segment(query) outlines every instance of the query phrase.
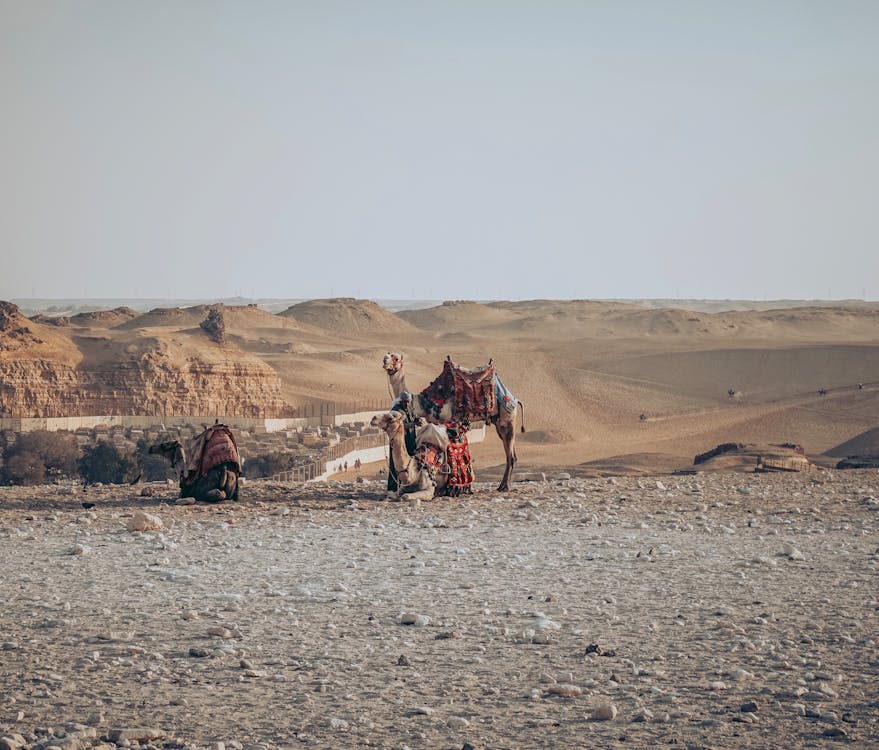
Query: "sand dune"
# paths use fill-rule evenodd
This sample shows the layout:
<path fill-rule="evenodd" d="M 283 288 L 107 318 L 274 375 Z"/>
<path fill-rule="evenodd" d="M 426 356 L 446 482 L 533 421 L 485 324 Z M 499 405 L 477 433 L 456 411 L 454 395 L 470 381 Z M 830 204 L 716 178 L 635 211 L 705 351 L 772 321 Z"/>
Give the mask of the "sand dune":
<path fill-rule="evenodd" d="M 331 331 L 347 334 L 369 334 L 407 331 L 415 330 L 400 317 L 368 300 L 358 300 L 351 298 L 335 298 L 323 300 L 312 300 L 293 305 L 277 315 Z"/>

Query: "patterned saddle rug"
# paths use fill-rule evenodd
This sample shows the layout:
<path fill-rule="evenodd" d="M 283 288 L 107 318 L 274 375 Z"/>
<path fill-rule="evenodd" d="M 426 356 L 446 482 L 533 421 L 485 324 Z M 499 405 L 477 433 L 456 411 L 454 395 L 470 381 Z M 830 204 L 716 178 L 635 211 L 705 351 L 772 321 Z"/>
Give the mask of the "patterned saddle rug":
<path fill-rule="evenodd" d="M 190 446 L 190 453 L 188 458 L 187 475 L 193 477 L 204 477 L 210 469 L 222 463 L 234 464 L 235 469 L 239 474 L 241 470 L 240 458 L 234 436 L 230 429 L 226 425 L 217 424 L 207 428 L 204 432 L 194 438 Z"/>
<path fill-rule="evenodd" d="M 447 401 L 452 400 L 452 416 L 456 421 L 467 422 L 482 420 L 488 422 L 496 411 L 497 399 L 494 368 L 490 361 L 485 367 L 472 369 L 464 368 L 454 364 L 448 356 L 444 363 L 442 372 L 418 397 L 424 411 L 438 421 L 443 406 Z"/>
<path fill-rule="evenodd" d="M 449 438 L 449 444 L 445 454 L 448 465 L 448 480 L 445 489 L 445 494 L 453 496 L 471 492 L 474 475 L 466 432 L 466 426 L 456 422 L 451 422 L 446 425 Z"/>

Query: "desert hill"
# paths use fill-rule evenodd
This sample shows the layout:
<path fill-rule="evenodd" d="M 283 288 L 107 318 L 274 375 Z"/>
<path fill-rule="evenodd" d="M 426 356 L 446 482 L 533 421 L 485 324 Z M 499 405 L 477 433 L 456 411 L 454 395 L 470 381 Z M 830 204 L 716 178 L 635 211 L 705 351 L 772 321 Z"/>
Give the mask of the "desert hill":
<path fill-rule="evenodd" d="M 829 456 L 841 458 L 853 456 L 879 456 L 879 426 L 866 431 L 826 451 L 825 454 Z"/>
<path fill-rule="evenodd" d="M 352 298 L 334 298 L 307 301 L 293 305 L 277 315 L 312 326 L 347 335 L 408 332 L 415 330 L 406 321 L 370 300 L 359 300 Z"/>
<path fill-rule="evenodd" d="M 68 318 L 70 324 L 85 326 L 101 326 L 111 328 L 137 317 L 140 314 L 128 306 L 121 306 L 111 310 L 93 311 L 83 312 L 73 315 Z"/>
<path fill-rule="evenodd" d="M 493 359 L 503 380 L 525 404 L 527 433 L 519 438 L 520 467 L 573 466 L 598 461 L 610 466 L 667 464 L 671 455 L 684 461 L 721 443 L 800 443 L 808 455 L 818 455 L 879 424 L 879 309 L 869 305 L 831 305 L 715 312 L 651 307 L 629 302 L 535 300 L 518 302 L 453 302 L 395 313 L 367 300 L 340 298 L 298 303 L 276 315 L 252 305 L 199 305 L 183 308 L 157 308 L 137 315 L 123 309 L 76 317 L 63 326 L 28 319 L 5 303 L 0 338 L 0 397 L 5 413 L 60 413 L 99 408 L 110 413 L 247 412 L 275 414 L 312 401 L 388 400 L 387 382 L 379 364 L 386 350 L 403 352 L 409 389 L 421 390 L 438 374 L 446 354 L 465 367 Z M 501 463 L 500 441 L 491 436 L 475 448 L 479 467 Z"/>

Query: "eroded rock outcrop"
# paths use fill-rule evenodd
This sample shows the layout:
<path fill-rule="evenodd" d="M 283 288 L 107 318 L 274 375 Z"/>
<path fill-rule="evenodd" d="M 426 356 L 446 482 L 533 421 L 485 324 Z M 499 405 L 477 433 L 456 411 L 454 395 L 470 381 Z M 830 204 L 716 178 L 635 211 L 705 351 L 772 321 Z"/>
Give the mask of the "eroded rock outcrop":
<path fill-rule="evenodd" d="M 83 415 L 153 415 L 176 414 L 208 415 L 281 415 L 286 409 L 277 372 L 261 361 L 235 349 L 205 348 L 204 339 L 184 330 L 172 333 L 168 341 L 136 332 L 107 330 L 105 315 L 98 321 L 100 330 L 93 332 L 42 324 L 24 317 L 13 303 L 0 302 L 0 417 L 53 417 Z M 123 310 L 118 316 L 128 318 Z"/>

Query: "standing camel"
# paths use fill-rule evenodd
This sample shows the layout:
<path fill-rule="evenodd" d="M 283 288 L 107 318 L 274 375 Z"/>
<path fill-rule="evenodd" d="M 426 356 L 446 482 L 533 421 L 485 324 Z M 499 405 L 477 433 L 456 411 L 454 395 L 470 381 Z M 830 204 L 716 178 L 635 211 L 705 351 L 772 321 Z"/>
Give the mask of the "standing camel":
<path fill-rule="evenodd" d="M 500 493 L 509 491 L 512 471 L 517 459 L 515 444 L 515 422 L 517 405 L 522 407 L 522 420 L 521 431 L 525 433 L 524 416 L 524 405 L 509 394 L 502 398 L 496 398 L 492 413 L 486 415 L 488 420 L 493 424 L 504 446 L 506 461 L 505 472 L 497 489 Z M 437 422 L 447 422 L 453 419 L 459 420 L 466 419 L 468 415 L 458 414 L 454 396 L 449 396 L 442 404 L 438 404 L 428 410 L 424 406 L 426 390 L 413 399 L 413 415 Z M 383 368 L 388 376 L 389 386 L 394 398 L 399 398 L 403 392 L 407 390 L 403 365 L 403 355 L 389 351 L 383 358 Z M 492 385 L 496 392 L 505 392 L 496 375 L 494 375 Z M 513 411 L 509 410 L 503 402 L 506 398 L 511 400 Z"/>

